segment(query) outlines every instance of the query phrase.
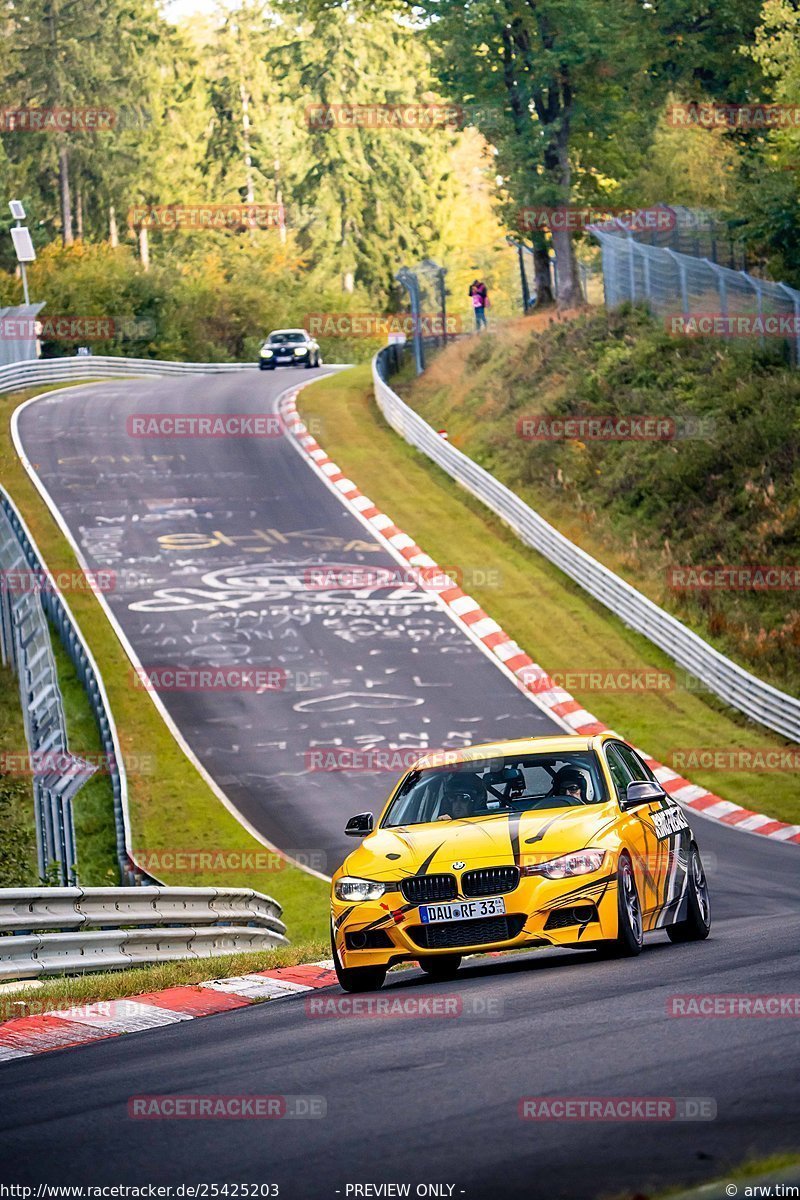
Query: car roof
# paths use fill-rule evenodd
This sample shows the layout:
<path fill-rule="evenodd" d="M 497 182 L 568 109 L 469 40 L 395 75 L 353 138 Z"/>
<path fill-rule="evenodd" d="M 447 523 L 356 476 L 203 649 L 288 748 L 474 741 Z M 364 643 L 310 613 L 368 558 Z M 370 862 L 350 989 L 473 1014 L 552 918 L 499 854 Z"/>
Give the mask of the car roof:
<path fill-rule="evenodd" d="M 583 736 L 564 734 L 490 742 L 459 749 L 437 751 L 421 756 L 413 766 L 413 770 L 455 765 L 490 758 L 541 753 L 557 754 L 598 749 L 602 742 L 612 737 L 621 740 L 619 735 L 609 730 L 597 735 Z"/>
<path fill-rule="evenodd" d="M 284 329 L 278 329 L 271 331 L 268 336 L 272 336 L 275 334 L 284 334 L 288 333 L 297 334 L 301 334 L 304 336 L 309 336 L 307 330 L 300 328 L 288 328 Z"/>

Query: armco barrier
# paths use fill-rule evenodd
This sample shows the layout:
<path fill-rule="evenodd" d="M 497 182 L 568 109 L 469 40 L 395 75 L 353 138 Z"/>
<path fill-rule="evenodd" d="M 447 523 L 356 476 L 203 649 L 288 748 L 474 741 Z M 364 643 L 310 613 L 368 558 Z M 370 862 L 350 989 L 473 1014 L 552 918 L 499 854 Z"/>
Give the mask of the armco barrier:
<path fill-rule="evenodd" d="M 512 491 L 440 435 L 417 414 L 388 386 L 387 350 L 383 350 L 373 359 L 373 379 L 376 401 L 388 423 L 400 435 L 491 509 L 529 546 L 535 549 L 604 605 L 630 627 L 645 636 L 717 696 L 753 720 L 796 742 L 800 740 L 800 701 L 762 681 L 710 646 L 697 634 L 566 538 Z"/>
<path fill-rule="evenodd" d="M 73 664 L 85 690 L 99 730 L 104 760 L 112 782 L 115 822 L 116 854 L 122 882 L 129 885 L 141 882 L 158 882 L 136 868 L 129 852 L 131 841 L 127 794 L 127 780 L 116 729 L 100 675 L 95 663 L 64 598 L 49 578 L 47 568 L 18 510 L 5 490 L 0 486 L 0 519 L 10 530 L 19 549 L 21 565 L 33 576 L 45 582 L 40 591 L 25 597 L 49 618 Z M 42 822 L 47 814 L 48 803 L 39 804 L 38 791 L 43 790 L 42 784 L 54 784 L 48 791 L 58 793 L 58 782 L 47 779 L 34 779 L 37 807 L 44 810 Z M 60 750 L 62 746 L 40 740 L 37 745 L 30 745 L 31 752 Z M 66 882 L 64 871 L 70 869 L 75 855 L 61 864 L 62 882 Z M 45 627 L 45 636 L 49 645 L 49 632 Z M 60 696 L 56 708 L 61 712 Z"/>
<path fill-rule="evenodd" d="M 0 368 L 0 394 L 41 384 L 132 376 L 203 374 L 237 371 L 254 371 L 258 369 L 257 363 L 181 363 L 147 359 L 121 358 L 109 356 L 77 356 L 42 360 L 31 360 Z"/>
<path fill-rule="evenodd" d="M 47 975 L 118 969 L 144 964 L 270 948 L 288 944 L 280 905 L 269 896 L 247 889 L 141 887 L 137 888 L 53 888 L 0 890 L 0 980 L 31 979 Z"/>
<path fill-rule="evenodd" d="M 126 377 L 159 376 L 178 376 L 190 374 L 217 374 L 258 371 L 258 363 L 191 363 L 107 356 L 77 356 L 40 360 L 29 360 L 0 368 L 0 394 L 43 384 Z M 349 364 L 323 364 L 326 370 L 345 370 Z"/>

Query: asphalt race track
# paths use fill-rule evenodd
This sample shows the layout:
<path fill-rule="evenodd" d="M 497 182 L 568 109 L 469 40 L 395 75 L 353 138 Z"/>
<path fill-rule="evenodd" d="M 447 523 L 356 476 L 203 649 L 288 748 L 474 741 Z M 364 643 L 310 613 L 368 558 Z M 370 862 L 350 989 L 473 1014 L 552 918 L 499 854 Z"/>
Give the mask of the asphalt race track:
<path fill-rule="evenodd" d="M 751 1157 L 796 1150 L 800 1136 L 800 1057 L 796 1018 L 682 1018 L 669 1015 L 671 997 L 704 994 L 797 994 L 798 849 L 692 817 L 707 862 L 715 927 L 707 943 L 673 947 L 662 933 L 649 937 L 639 959 L 602 963 L 591 953 L 551 951 L 470 961 L 452 983 L 429 983 L 417 970 L 391 973 L 382 998 L 456 997 L 453 1017 L 314 1017 L 302 996 L 1 1066 L 0 1175 L 18 1184 L 279 1183 L 282 1197 L 345 1197 L 351 1184 L 445 1184 L 444 1196 L 582 1199 L 707 1180 Z M 339 828 L 347 813 L 378 805 L 388 779 L 301 772 L 310 740 L 427 734 L 430 746 L 455 734 L 474 740 L 547 730 L 535 707 L 426 599 L 397 606 L 388 596 L 366 611 L 329 598 L 319 612 L 307 591 L 299 598 L 274 582 L 288 564 L 326 562 L 393 564 L 382 551 L 363 548 L 367 534 L 282 440 L 213 443 L 193 442 L 133 450 L 146 457 L 127 463 L 124 417 L 134 411 L 258 411 L 290 382 L 290 372 L 244 384 L 239 378 L 102 385 L 29 406 L 20 422 L 25 447 L 93 565 L 120 570 L 124 585 L 107 597 L 145 664 L 224 661 L 276 663 L 296 672 L 317 665 L 325 680 L 301 696 L 378 695 L 425 701 L 401 707 L 305 706 L 297 690 L 242 694 L 165 693 L 164 700 L 198 755 L 244 813 L 277 844 L 340 851 Z M 174 1094 L 318 1096 L 328 1115 L 313 1120 L 131 1120 L 127 1106 L 131 1095 Z M 519 1119 L 524 1097 L 645 1097 L 697 1101 L 714 1119 L 625 1122 Z M 218 531 L 231 540 L 189 552 L 159 551 L 158 537 Z M 252 529 L 279 532 L 264 552 L 255 553 Z M 199 592 L 213 594 L 207 610 L 178 602 Z"/>
<path fill-rule="evenodd" d="M 142 413 L 261 413 L 272 411 L 278 395 L 310 373 L 288 369 L 243 380 L 240 374 L 104 384 L 54 394 L 24 410 L 18 428 L 26 451 L 93 569 L 115 573 L 106 598 L 145 668 L 251 666 L 276 673 L 276 686 L 262 691 L 158 691 L 197 756 L 237 807 L 269 841 L 329 875 L 348 851 L 343 825 L 352 813 L 380 808 L 399 771 L 314 771 L 313 751 L 460 746 L 480 741 L 561 731 L 464 634 L 430 592 L 398 585 L 401 567 L 312 471 L 285 436 L 260 438 L 146 438 L 129 436 L 127 418 Z M 315 587 L 319 567 L 343 573 L 349 569 L 386 570 L 387 585 L 353 591 Z"/>

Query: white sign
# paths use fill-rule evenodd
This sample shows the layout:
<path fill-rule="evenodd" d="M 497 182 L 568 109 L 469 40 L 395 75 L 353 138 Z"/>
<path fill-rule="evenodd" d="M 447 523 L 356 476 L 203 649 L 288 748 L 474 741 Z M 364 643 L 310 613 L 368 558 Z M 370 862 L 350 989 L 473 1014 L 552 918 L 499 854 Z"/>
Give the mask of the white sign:
<path fill-rule="evenodd" d="M 35 262 L 36 256 L 29 231 L 26 227 L 14 227 L 10 230 L 17 259 L 21 263 Z"/>

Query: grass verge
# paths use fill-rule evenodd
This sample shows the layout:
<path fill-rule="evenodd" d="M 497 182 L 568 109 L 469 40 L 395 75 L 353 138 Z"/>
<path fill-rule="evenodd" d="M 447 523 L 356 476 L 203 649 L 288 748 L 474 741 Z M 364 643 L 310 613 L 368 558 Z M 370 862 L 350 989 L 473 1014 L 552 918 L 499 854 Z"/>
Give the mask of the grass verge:
<path fill-rule="evenodd" d="M 725 1200 L 730 1195 L 743 1197 L 792 1195 L 797 1193 L 789 1191 L 779 1191 L 775 1185 L 782 1183 L 793 1183 L 800 1178 L 800 1158 L 794 1153 L 772 1155 L 763 1159 L 754 1159 L 733 1167 L 726 1175 L 708 1183 L 701 1184 L 691 1188 L 674 1188 L 658 1193 L 659 1200 Z M 731 1192 L 727 1190 L 732 1181 L 742 1190 Z M 628 1196 L 618 1197 L 617 1200 L 628 1200 Z"/>
<path fill-rule="evenodd" d="M 149 854 L 193 851 L 192 863 L 198 861 L 198 850 L 243 857 L 241 861 L 263 848 L 224 807 L 175 742 L 146 690 L 131 687 L 131 664 L 92 592 L 74 589 L 66 598 L 101 672 L 118 729 L 123 757 L 135 763 L 154 764 L 153 770 L 131 771 L 128 776 L 130 813 L 136 846 L 146 848 Z M 243 867 L 221 873 L 204 870 L 156 873 L 169 885 L 251 887 L 272 895 L 282 905 L 290 939 L 299 944 L 324 939 L 328 926 L 327 883 L 283 862 L 278 870 L 266 872 Z M 78 571 L 76 558 L 15 453 L 9 426 L 11 414 L 23 400 L 43 390 L 36 389 L 0 397 L 0 477 L 25 520 L 49 568 L 56 572 Z"/>
<path fill-rule="evenodd" d="M 4 991 L 0 995 L 0 1021 L 27 1015 L 37 1015 L 53 1009 L 123 998 L 176 986 L 198 984 L 206 980 L 238 976 L 252 972 L 322 960 L 330 954 L 329 944 L 321 941 L 311 941 L 304 944 L 267 951 L 249 952 L 152 965 L 112 972 L 48 979 L 35 988 Z"/>
<path fill-rule="evenodd" d="M 465 588 L 547 672 L 646 670 L 669 673 L 674 664 L 644 638 L 630 630 L 537 553 L 527 548 L 489 511 L 389 428 L 373 401 L 370 368 L 361 367 L 319 381 L 300 392 L 298 408 L 304 420 L 318 430 L 321 445 L 351 479 L 437 562 L 462 568 Z M 795 775 L 791 773 L 692 768 L 680 767 L 681 756 L 699 748 L 720 749 L 775 750 L 785 746 L 781 739 L 753 726 L 710 696 L 676 688 L 631 692 L 574 688 L 574 695 L 596 716 L 660 760 L 731 801 L 789 822 L 800 822 L 800 802 Z M 485 738 L 502 736 L 502 729 L 484 729 Z"/>

